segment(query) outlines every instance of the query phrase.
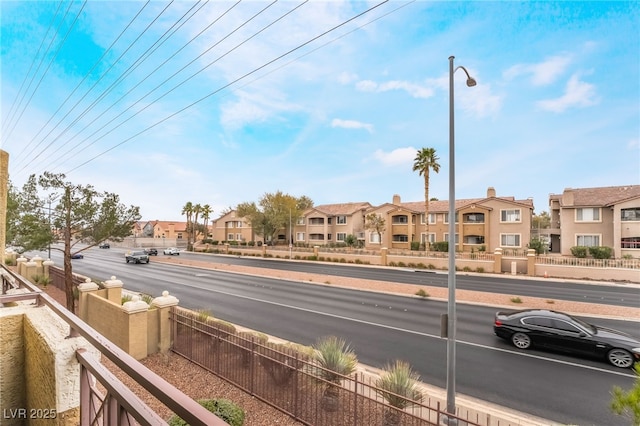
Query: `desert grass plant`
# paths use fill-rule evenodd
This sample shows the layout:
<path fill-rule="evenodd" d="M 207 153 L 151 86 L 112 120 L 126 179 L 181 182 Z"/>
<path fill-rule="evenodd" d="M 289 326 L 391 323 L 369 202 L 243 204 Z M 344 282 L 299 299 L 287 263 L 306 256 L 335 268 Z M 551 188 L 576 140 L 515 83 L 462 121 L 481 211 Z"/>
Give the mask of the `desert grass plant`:
<path fill-rule="evenodd" d="M 522 299 L 519 297 L 513 297 L 509 300 L 513 303 L 519 304 L 523 303 Z"/>
<path fill-rule="evenodd" d="M 319 339 L 314 346 L 314 359 L 319 366 L 318 373 L 322 379 L 326 381 L 326 387 L 323 393 L 321 404 L 322 408 L 330 412 L 334 412 L 338 410 L 339 395 L 339 389 L 342 377 L 352 374 L 356 369 L 358 362 L 356 354 L 344 340 L 334 336 L 328 336 Z"/>
<path fill-rule="evenodd" d="M 203 399 L 198 401 L 198 403 L 209 411 L 213 413 L 231 426 L 243 426 L 245 418 L 245 412 L 240 406 L 227 399 Z M 174 415 L 169 419 L 168 424 L 171 426 L 188 426 L 188 423 L 176 415 Z"/>
<path fill-rule="evenodd" d="M 409 364 L 403 361 L 397 360 L 395 362 L 386 366 L 385 371 L 376 382 L 377 393 L 392 407 L 385 409 L 383 426 L 395 426 L 401 424 L 401 411 L 407 408 L 419 403 L 423 400 L 424 396 L 419 386 L 420 376 L 413 370 Z"/>
<path fill-rule="evenodd" d="M 121 296 L 121 305 L 123 305 L 127 302 L 132 301 L 133 296 L 129 294 L 126 294 Z"/>
<path fill-rule="evenodd" d="M 153 302 L 154 297 L 148 294 L 140 294 L 140 299 L 149 305 Z"/>
<path fill-rule="evenodd" d="M 423 289 L 419 289 L 415 294 L 415 295 L 423 298 L 427 298 L 431 295 Z"/>
<path fill-rule="evenodd" d="M 42 285 L 45 289 L 52 281 L 50 276 L 37 274 L 33 277 L 34 283 L 38 285 Z"/>
<path fill-rule="evenodd" d="M 260 364 L 269 377 L 275 385 L 281 387 L 288 386 L 297 370 L 302 367 L 302 362 L 296 354 L 295 350 L 288 347 L 284 344 L 269 342 L 256 348 L 260 353 Z"/>
<path fill-rule="evenodd" d="M 243 367 L 248 368 L 251 363 L 253 352 L 256 349 L 256 345 L 265 345 L 268 341 L 268 337 L 266 334 L 252 331 L 242 331 L 237 333 L 237 346 Z"/>
<path fill-rule="evenodd" d="M 614 386 L 611 392 L 612 398 L 610 408 L 614 414 L 625 416 L 629 418 L 633 426 L 640 426 L 640 364 L 636 363 L 634 369 L 636 376 L 633 386 L 628 390 L 624 390 L 618 386 Z"/>

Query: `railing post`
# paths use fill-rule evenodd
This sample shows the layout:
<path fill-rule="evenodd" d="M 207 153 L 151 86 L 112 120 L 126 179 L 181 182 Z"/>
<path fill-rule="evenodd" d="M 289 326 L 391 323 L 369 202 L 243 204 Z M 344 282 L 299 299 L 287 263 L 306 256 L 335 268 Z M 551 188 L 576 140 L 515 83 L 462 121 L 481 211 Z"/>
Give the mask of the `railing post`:
<path fill-rule="evenodd" d="M 147 327 L 148 323 L 147 318 L 149 306 L 146 302 L 142 301 L 139 296 L 135 295 L 131 301 L 125 302 L 122 306 L 123 310 L 128 314 L 127 329 L 123 331 L 126 333 L 126 346 L 125 351 L 137 360 L 144 359 L 147 355 L 147 342 L 148 338 Z"/>
<path fill-rule="evenodd" d="M 157 348 L 160 353 L 166 353 L 171 348 L 172 344 L 171 328 L 170 311 L 172 307 L 178 305 L 179 301 L 175 296 L 171 296 L 168 291 L 163 291 L 162 296 L 152 300 L 151 307 L 157 308 L 158 322 L 158 337 Z"/>
<path fill-rule="evenodd" d="M 494 252 L 494 273 L 501 274 L 502 272 L 502 254 L 503 256 L 502 248 L 496 248 Z"/>
<path fill-rule="evenodd" d="M 535 276 L 535 272 L 536 254 L 534 249 L 528 249 L 527 252 L 527 272 L 528 276 Z"/>
<path fill-rule="evenodd" d="M 387 262 L 388 248 L 384 247 L 382 247 L 380 251 L 380 264 L 383 266 L 387 266 Z"/>

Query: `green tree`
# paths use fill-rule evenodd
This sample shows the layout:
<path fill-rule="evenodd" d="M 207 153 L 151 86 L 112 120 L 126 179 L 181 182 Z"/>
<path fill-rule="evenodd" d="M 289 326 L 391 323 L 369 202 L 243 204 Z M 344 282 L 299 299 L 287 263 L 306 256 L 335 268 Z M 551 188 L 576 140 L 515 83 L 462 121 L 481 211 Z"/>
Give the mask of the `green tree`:
<path fill-rule="evenodd" d="M 547 229 L 551 227 L 551 219 L 548 212 L 544 211 L 538 215 L 534 214 L 532 218 L 532 225 L 533 229 Z"/>
<path fill-rule="evenodd" d="M 611 410 L 618 415 L 624 415 L 630 418 L 634 426 L 640 426 L 640 363 L 636 363 L 634 367 L 636 378 L 632 388 L 626 391 L 615 385 L 612 390 L 612 399 L 610 405 Z"/>
<path fill-rule="evenodd" d="M 192 238 L 191 245 L 189 249 L 190 250 L 192 250 L 192 245 L 196 242 L 198 234 L 201 229 L 199 226 L 199 216 L 202 211 L 202 206 L 199 204 L 195 204 L 193 207 L 193 214 L 194 216 L 192 226 L 192 233 L 191 231 Z"/>
<path fill-rule="evenodd" d="M 71 256 L 99 244 L 108 239 L 116 241 L 121 241 L 132 233 L 132 228 L 135 222 L 140 219 L 139 207 L 131 206 L 127 207 L 119 202 L 119 196 L 113 193 L 96 191 L 93 186 L 76 184 L 66 181 L 65 174 L 55 174 L 46 172 L 38 178 L 39 185 L 48 195 L 48 200 L 53 200 L 57 203 L 52 212 L 52 223 L 55 230 L 62 235 L 64 246 L 63 250 L 64 258 L 65 289 L 67 309 L 74 312 L 74 303 Z M 47 238 L 37 233 L 29 238 L 31 243 L 41 244 L 53 241 L 54 235 L 50 227 Z M 34 207 L 36 211 L 44 206 L 44 201 L 40 200 L 38 204 L 34 198 Z M 88 244 L 84 247 L 76 250 L 75 246 L 80 243 Z M 43 221 L 48 226 L 49 221 Z M 28 244 L 24 247 L 34 247 Z"/>
<path fill-rule="evenodd" d="M 35 175 L 31 175 L 23 186 L 22 190 L 18 191 L 13 185 L 9 184 L 7 196 L 7 229 L 6 237 L 7 241 L 14 245 L 21 246 L 26 250 L 41 250 L 48 246 L 53 240 L 53 235 L 49 221 L 50 215 L 45 206 L 45 201 L 41 200 L 38 195 L 38 187 Z"/>
<path fill-rule="evenodd" d="M 254 202 L 244 202 L 238 205 L 236 209 L 238 216 L 247 218 L 256 234 L 263 237 L 265 241 L 272 241 L 277 234 L 283 229 L 287 235 L 291 234 L 290 225 L 296 222 L 302 215 L 303 211 L 313 206 L 311 199 L 305 196 L 297 198 L 288 194 L 278 191 L 274 193 L 265 193 L 261 198 L 258 205 Z"/>
<path fill-rule="evenodd" d="M 344 241 L 347 246 L 347 247 L 352 248 L 357 245 L 358 241 L 356 236 L 352 234 L 348 234 L 345 238 Z"/>
<path fill-rule="evenodd" d="M 438 174 L 440 167 L 438 162 L 439 158 L 436 154 L 436 150 L 433 148 L 422 148 L 417 153 L 413 165 L 413 171 L 417 171 L 424 178 L 425 224 L 425 234 L 426 232 L 425 250 L 429 250 L 429 242 L 428 238 L 429 232 L 429 195 L 430 173 L 431 169 Z"/>
<path fill-rule="evenodd" d="M 208 226 L 210 217 L 213 212 L 213 210 L 209 204 L 205 204 L 202 208 L 202 215 L 204 226 L 204 237 L 205 239 L 209 238 L 209 230 Z"/>
<path fill-rule="evenodd" d="M 381 234 L 386 230 L 385 225 L 386 221 L 383 217 L 375 213 L 370 213 L 365 216 L 365 227 L 366 229 L 374 232 L 378 235 L 378 239 L 381 244 L 382 240 Z"/>

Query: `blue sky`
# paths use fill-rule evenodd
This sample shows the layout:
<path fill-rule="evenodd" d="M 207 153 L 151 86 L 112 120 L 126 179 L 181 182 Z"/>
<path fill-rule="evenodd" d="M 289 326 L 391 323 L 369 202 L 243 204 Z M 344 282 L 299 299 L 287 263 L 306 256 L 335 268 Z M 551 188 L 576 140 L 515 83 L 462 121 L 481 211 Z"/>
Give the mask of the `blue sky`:
<path fill-rule="evenodd" d="M 430 195 L 444 201 L 448 198 L 449 148 L 449 55 L 468 70 L 479 84 L 468 89 L 462 69 L 455 74 L 456 140 L 456 198 L 484 198 L 488 186 L 495 187 L 498 196 L 533 197 L 537 213 L 548 209 L 548 195 L 570 188 L 640 184 L 640 7 L 638 2 L 383 2 L 347 2 L 335 1 L 231 2 L 92 1 L 84 2 L 1 1 L 1 148 L 10 154 L 10 179 L 20 187 L 30 174 L 65 173 L 70 182 L 94 184 L 96 189 L 120 194 L 122 203 L 140 206 L 143 219 L 184 220 L 180 210 L 187 201 L 211 205 L 217 218 L 224 209 L 275 191 L 312 198 L 316 205 L 362 201 L 380 205 L 399 193 L 403 201 L 423 200 L 423 178 L 411 170 L 417 148 L 435 147 L 441 167 L 438 174 L 431 172 Z"/>

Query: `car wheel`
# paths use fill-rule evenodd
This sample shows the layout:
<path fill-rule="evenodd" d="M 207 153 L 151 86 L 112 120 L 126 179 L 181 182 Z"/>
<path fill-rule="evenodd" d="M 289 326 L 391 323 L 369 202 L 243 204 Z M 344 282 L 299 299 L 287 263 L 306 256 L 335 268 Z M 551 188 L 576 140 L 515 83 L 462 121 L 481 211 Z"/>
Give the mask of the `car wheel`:
<path fill-rule="evenodd" d="M 129 259 L 126 259 L 126 263 L 129 263 Z"/>
<path fill-rule="evenodd" d="M 529 336 L 527 334 L 518 332 L 514 334 L 513 334 L 511 338 L 511 340 L 514 345 L 515 346 L 520 349 L 528 349 L 531 345 L 531 340 Z"/>
<path fill-rule="evenodd" d="M 607 353 L 607 357 L 608 361 L 613 365 L 620 368 L 629 368 L 633 365 L 634 361 L 633 357 L 631 353 L 623 349 L 613 349 Z"/>
<path fill-rule="evenodd" d="M 181 253 L 176 253 L 176 255 L 179 255 Z"/>

